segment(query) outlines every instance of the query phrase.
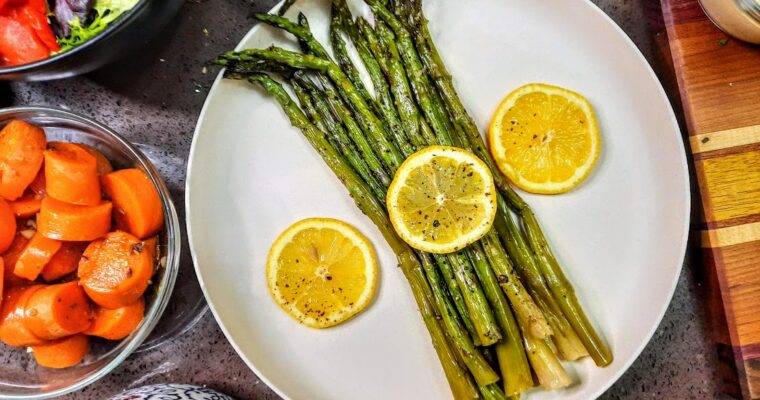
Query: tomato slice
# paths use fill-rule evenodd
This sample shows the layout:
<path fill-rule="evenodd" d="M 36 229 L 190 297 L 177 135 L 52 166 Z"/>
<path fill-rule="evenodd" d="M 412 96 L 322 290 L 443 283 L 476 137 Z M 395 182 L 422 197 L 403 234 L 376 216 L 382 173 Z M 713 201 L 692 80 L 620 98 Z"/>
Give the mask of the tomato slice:
<path fill-rule="evenodd" d="M 39 11 L 40 5 L 35 3 L 35 1 L 31 1 L 26 5 L 14 7 L 7 12 L 7 16 L 19 22 L 32 28 L 38 37 L 50 51 L 59 51 L 60 48 L 47 18 L 45 9 L 46 5 L 45 0 L 42 0 L 42 12 Z"/>
<path fill-rule="evenodd" d="M 20 3 L 25 5 L 30 8 L 36 12 L 42 14 L 43 16 L 47 14 L 48 10 L 47 4 L 47 0 L 25 0 Z"/>
<path fill-rule="evenodd" d="M 3 13 L 5 6 L 11 7 L 16 6 L 25 5 L 32 2 L 39 3 L 40 0 L 0 0 L 0 13 Z M 45 7 L 42 12 L 45 13 L 47 12 L 47 8 L 45 3 Z M 39 4 L 35 4 L 36 7 L 39 8 Z M 42 0 L 43 4 L 46 0 Z"/>
<path fill-rule="evenodd" d="M 28 63 L 40 60 L 49 57 L 50 50 L 40 38 L 35 33 L 34 29 L 15 20 L 4 16 L 0 16 L 0 53 L 7 64 L 12 65 L 16 65 Z"/>

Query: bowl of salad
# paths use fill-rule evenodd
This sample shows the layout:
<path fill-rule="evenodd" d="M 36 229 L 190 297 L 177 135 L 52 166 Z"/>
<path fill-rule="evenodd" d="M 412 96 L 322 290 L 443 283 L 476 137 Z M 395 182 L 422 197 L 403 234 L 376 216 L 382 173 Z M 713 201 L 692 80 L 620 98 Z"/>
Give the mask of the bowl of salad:
<path fill-rule="evenodd" d="M 163 28 L 173 17 L 182 5 L 183 0 L 0 0 L 0 80 L 46 80 L 63 78 L 90 72 L 142 46 Z"/>

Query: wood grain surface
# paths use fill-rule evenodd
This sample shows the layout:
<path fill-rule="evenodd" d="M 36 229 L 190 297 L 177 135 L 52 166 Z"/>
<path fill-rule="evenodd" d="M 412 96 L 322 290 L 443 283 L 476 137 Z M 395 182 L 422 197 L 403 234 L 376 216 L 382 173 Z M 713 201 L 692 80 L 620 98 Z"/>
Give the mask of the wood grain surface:
<path fill-rule="evenodd" d="M 714 296 L 716 306 L 711 310 L 720 359 L 736 364 L 725 369 L 736 374 L 742 398 L 760 399 L 760 47 L 750 45 L 731 38 L 714 26 L 703 12 L 697 0 L 661 0 L 670 51 L 689 134 L 689 142 L 701 196 L 702 210 L 702 245 L 705 251 L 709 272 L 710 293 Z M 738 394 L 730 384 L 726 392 Z"/>

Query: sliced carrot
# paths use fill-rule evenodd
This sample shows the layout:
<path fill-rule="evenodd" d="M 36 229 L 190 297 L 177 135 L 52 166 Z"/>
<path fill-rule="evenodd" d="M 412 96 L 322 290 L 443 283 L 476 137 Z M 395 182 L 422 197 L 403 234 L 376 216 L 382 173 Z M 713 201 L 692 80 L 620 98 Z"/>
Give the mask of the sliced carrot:
<path fill-rule="evenodd" d="M 154 262 L 158 260 L 159 251 L 158 246 L 158 236 L 154 236 L 147 239 L 143 240 L 143 244 L 144 248 L 149 254 L 151 258 Z"/>
<path fill-rule="evenodd" d="M 76 144 L 60 142 L 51 142 L 44 154 L 45 159 L 44 163 L 47 195 L 64 202 L 80 205 L 96 205 L 100 203 L 102 198 L 97 168 L 97 159 L 82 147 Z"/>
<path fill-rule="evenodd" d="M 76 281 L 47 286 L 35 292 L 29 299 L 26 306 L 26 325 L 32 333 L 43 339 L 52 340 L 61 338 L 82 332 L 90 327 L 93 318 L 91 306 L 83 289 Z"/>
<path fill-rule="evenodd" d="M 93 147 L 88 145 L 79 143 L 78 145 L 95 157 L 97 164 L 97 170 L 98 176 L 103 176 L 114 171 L 111 162 L 99 151 Z"/>
<path fill-rule="evenodd" d="M 143 320 L 144 314 L 144 301 L 142 297 L 135 302 L 129 305 L 115 309 L 109 309 L 98 307 L 95 312 L 95 318 L 90 328 L 83 332 L 85 334 L 100 337 L 111 340 L 121 340 L 130 334 L 139 324 Z"/>
<path fill-rule="evenodd" d="M 0 306 L 2 305 L 2 301 L 4 289 L 4 273 L 0 273 Z M 4 272 L 4 260 L 2 256 L 0 256 L 0 270 L 1 268 Z"/>
<path fill-rule="evenodd" d="M 0 132 L 0 196 L 11 201 L 21 197 L 24 191 L 34 179 L 39 171 L 42 164 L 46 138 L 43 130 L 26 122 L 15 120 L 5 126 Z"/>
<path fill-rule="evenodd" d="M 161 228 L 164 222 L 163 207 L 158 192 L 150 179 L 142 170 L 132 168 L 120 170 L 106 175 L 102 178 L 103 190 L 112 200 L 114 204 L 114 218 L 119 229 L 129 232 L 140 238 L 145 238 L 156 234 Z"/>
<path fill-rule="evenodd" d="M 32 192 L 38 195 L 46 195 L 46 184 L 44 166 L 44 162 L 42 167 L 41 167 L 39 172 L 33 181 L 30 183 L 29 188 Z"/>
<path fill-rule="evenodd" d="M 10 203 L 10 205 L 16 217 L 21 218 L 27 218 L 31 217 L 35 215 L 39 212 L 41 204 L 42 196 L 34 194 L 28 194 Z"/>
<path fill-rule="evenodd" d="M 37 218 L 37 230 L 48 238 L 65 241 L 90 241 L 105 235 L 110 230 L 112 206 L 111 202 L 106 201 L 94 206 L 83 206 L 70 204 L 59 201 L 47 196 L 42 200 L 40 212 Z"/>
<path fill-rule="evenodd" d="M 10 346 L 21 347 L 43 344 L 45 340 L 38 337 L 31 332 L 26 326 L 25 321 L 26 319 L 25 308 L 30 297 L 39 290 L 43 288 L 42 284 L 33 286 L 25 286 L 13 287 L 5 291 L 0 312 L 0 340 Z"/>
<path fill-rule="evenodd" d="M 15 275 L 32 281 L 36 279 L 44 267 L 61 247 L 62 243 L 58 240 L 50 239 L 43 235 L 38 230 L 30 240 L 26 247 L 19 257 L 14 268 Z"/>
<path fill-rule="evenodd" d="M 78 334 L 44 344 L 31 347 L 33 355 L 37 363 L 42 367 L 59 369 L 71 367 L 82 361 L 89 351 L 89 339 L 87 335 Z"/>
<path fill-rule="evenodd" d="M 126 306 L 136 301 L 141 297 L 148 285 L 153 272 L 154 262 L 147 251 L 143 249 L 142 241 L 130 234 L 122 231 L 110 232 L 105 238 L 91 242 L 85 251 L 79 265 L 78 274 L 80 281 L 90 299 L 102 307 L 114 309 Z"/>
<path fill-rule="evenodd" d="M 4 269 L 3 273 L 4 277 L 4 284 L 6 287 L 17 286 L 30 283 L 28 280 L 16 276 L 13 272 L 17 261 L 29 241 L 25 236 L 19 233 L 15 237 L 10 247 L 2 256 L 4 260 Z"/>
<path fill-rule="evenodd" d="M 14 213 L 10 204 L 1 198 L 0 199 L 0 253 L 5 252 L 10 246 L 13 241 L 17 227 Z"/>
<path fill-rule="evenodd" d="M 84 248 L 80 243 L 65 242 L 60 249 L 50 260 L 44 267 L 41 273 L 42 278 L 47 282 L 55 281 L 76 271 L 84 250 Z"/>

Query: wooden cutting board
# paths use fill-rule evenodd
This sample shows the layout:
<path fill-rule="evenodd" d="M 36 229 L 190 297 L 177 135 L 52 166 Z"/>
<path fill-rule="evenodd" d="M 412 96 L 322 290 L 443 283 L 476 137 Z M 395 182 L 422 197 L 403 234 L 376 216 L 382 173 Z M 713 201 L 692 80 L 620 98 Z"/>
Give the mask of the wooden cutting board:
<path fill-rule="evenodd" d="M 711 23 L 696 0 L 661 0 L 664 24 L 689 136 L 688 141 L 701 196 L 702 220 L 700 225 L 701 239 L 708 271 L 708 288 L 715 301 L 710 314 L 721 360 L 734 362 L 741 395 L 748 399 L 760 399 L 760 46 L 753 46 L 730 38 Z"/>

